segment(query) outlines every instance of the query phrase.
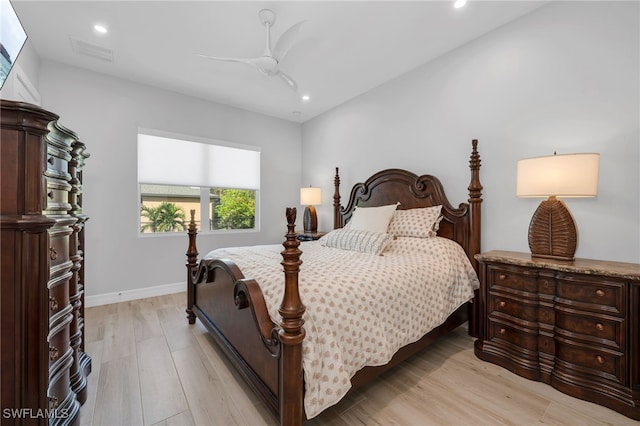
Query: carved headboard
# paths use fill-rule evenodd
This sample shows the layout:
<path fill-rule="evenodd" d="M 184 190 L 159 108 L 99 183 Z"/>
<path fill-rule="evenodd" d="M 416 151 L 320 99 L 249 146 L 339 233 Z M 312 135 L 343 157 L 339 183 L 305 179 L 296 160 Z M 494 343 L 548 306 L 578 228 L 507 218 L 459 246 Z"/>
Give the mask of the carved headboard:
<path fill-rule="evenodd" d="M 470 162 L 471 177 L 468 203 L 461 203 L 455 208 L 449 201 L 440 180 L 434 176 L 426 175 L 419 176 L 411 172 L 400 169 L 389 169 L 378 172 L 362 183 L 357 183 L 352 189 L 347 204 L 343 207 L 340 202 L 341 197 L 339 190 L 340 180 L 338 167 L 336 167 L 334 201 L 334 229 L 341 228 L 350 220 L 356 206 L 371 207 L 392 204 L 400 202 L 398 209 L 407 209 L 442 205 L 442 213 L 443 217 L 438 232 L 439 236 L 451 239 L 459 243 L 467 254 L 473 266 L 477 269 L 477 262 L 473 256 L 480 252 L 480 205 L 482 201 L 481 195 L 482 187 L 479 179 L 480 159 L 477 149 L 477 141 L 474 139 Z"/>

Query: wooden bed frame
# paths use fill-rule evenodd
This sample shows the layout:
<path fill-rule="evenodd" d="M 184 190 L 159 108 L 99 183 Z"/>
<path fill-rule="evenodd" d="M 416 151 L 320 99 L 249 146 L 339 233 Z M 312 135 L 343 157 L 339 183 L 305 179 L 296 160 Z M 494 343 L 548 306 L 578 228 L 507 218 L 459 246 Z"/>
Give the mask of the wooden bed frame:
<path fill-rule="evenodd" d="M 305 311 L 298 290 L 298 274 L 301 263 L 299 245 L 295 231 L 295 209 L 287 208 L 288 232 L 283 246 L 284 296 L 279 310 L 282 320 L 280 324 L 273 323 L 268 314 L 267 307 L 258 283 L 244 275 L 234 263 L 226 259 L 197 260 L 196 236 L 197 230 L 193 215 L 188 229 L 189 243 L 187 254 L 187 319 L 192 325 L 198 317 L 240 373 L 282 425 L 301 425 L 305 419 L 303 401 L 304 387 L 302 363 L 302 345 L 305 335 L 302 317 Z M 334 228 L 339 228 L 349 221 L 356 206 L 376 206 L 401 202 L 399 208 L 404 209 L 442 205 L 443 218 L 438 235 L 454 240 L 462 246 L 477 273 L 478 265 L 474 255 L 480 252 L 480 234 L 482 191 L 479 177 L 480 157 L 477 151 L 477 141 L 473 140 L 470 161 L 471 176 L 468 203 L 461 203 L 456 209 L 448 201 L 441 183 L 436 177 L 429 175 L 419 176 L 401 169 L 390 169 L 379 172 L 353 187 L 346 207 L 341 207 L 339 190 L 340 180 L 336 167 L 334 202 Z M 437 339 L 469 320 L 469 335 L 478 336 L 477 303 L 469 302 L 457 310 L 441 325 L 427 334 L 420 340 L 400 349 L 386 366 L 365 367 L 352 377 L 352 389 L 359 387 L 423 349 Z"/>

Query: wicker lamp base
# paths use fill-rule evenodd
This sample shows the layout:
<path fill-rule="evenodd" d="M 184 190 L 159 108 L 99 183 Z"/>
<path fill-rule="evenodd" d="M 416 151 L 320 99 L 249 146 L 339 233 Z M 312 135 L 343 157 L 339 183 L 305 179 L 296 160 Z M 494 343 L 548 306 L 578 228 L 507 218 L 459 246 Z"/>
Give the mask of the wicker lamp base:
<path fill-rule="evenodd" d="M 528 241 L 530 250 L 533 257 L 547 258 L 571 261 L 575 259 L 574 256 L 577 244 L 577 231 L 574 219 L 564 202 L 553 196 L 547 200 L 542 202 L 538 207 L 534 214 L 530 223 L 528 234 Z"/>

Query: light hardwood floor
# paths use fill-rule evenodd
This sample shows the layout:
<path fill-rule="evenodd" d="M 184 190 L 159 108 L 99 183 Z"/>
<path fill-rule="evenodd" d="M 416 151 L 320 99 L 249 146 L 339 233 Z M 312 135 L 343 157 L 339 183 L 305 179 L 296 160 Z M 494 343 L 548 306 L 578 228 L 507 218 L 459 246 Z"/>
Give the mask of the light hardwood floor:
<path fill-rule="evenodd" d="M 88 398 L 81 410 L 81 425 L 276 425 L 275 421 L 231 367 L 200 323 L 188 325 L 185 318 L 185 294 L 170 295 L 90 308 L 85 312 L 86 350 L 92 358 L 92 372 L 89 377 Z M 639 423 L 606 408 L 567 396 L 546 385 L 521 378 L 500 367 L 478 360 L 473 353 L 473 341 L 461 327 L 420 354 L 350 396 L 307 423 L 313 425 L 527 425 L 543 424 L 564 425 L 635 425 Z"/>

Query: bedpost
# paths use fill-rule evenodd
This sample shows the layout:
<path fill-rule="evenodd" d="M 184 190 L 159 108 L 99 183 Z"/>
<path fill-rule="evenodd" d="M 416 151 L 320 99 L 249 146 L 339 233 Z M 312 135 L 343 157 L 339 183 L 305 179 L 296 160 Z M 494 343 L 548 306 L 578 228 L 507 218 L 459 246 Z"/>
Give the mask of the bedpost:
<path fill-rule="evenodd" d="M 193 311 L 194 299 L 195 294 L 191 277 L 193 272 L 197 269 L 197 262 L 198 252 L 196 246 L 197 226 L 195 222 L 195 211 L 193 208 L 190 212 L 191 218 L 188 227 L 189 246 L 186 254 L 187 258 L 186 268 L 187 266 L 187 306 L 186 311 L 189 324 L 194 324 L 196 318 Z"/>
<path fill-rule="evenodd" d="M 475 257 L 481 250 L 481 218 L 482 188 L 479 175 L 481 164 L 480 156 L 477 150 L 478 141 L 474 139 L 472 142 L 472 152 L 470 157 L 469 166 L 471 170 L 471 180 L 468 188 L 469 192 L 470 220 L 470 239 L 468 253 L 471 257 L 470 262 L 478 274 L 479 270 L 479 265 Z M 480 320 L 479 316 L 481 311 L 479 305 L 480 301 L 478 289 L 475 292 L 474 303 L 470 303 L 469 321 L 468 334 L 474 337 L 479 337 Z"/>
<path fill-rule="evenodd" d="M 342 217 L 340 213 L 340 202 L 341 198 L 339 188 L 340 184 L 339 169 L 340 168 L 336 167 L 336 171 L 334 179 L 334 194 L 333 198 L 334 200 L 333 204 L 334 208 L 334 229 L 341 228 L 343 226 L 342 221 Z"/>
<path fill-rule="evenodd" d="M 280 421 L 281 425 L 301 425 L 304 419 L 303 396 L 302 342 L 305 336 L 303 315 L 305 311 L 305 307 L 302 303 L 299 292 L 298 283 L 299 266 L 303 263 L 300 259 L 301 252 L 298 247 L 300 243 L 295 232 L 296 208 L 287 208 L 286 213 L 288 230 L 284 244 L 285 249 L 282 253 L 285 278 L 285 283 L 283 299 L 279 309 L 282 319 L 279 332 L 279 338 L 282 344 L 282 351 L 280 356 L 279 395 Z"/>
<path fill-rule="evenodd" d="M 469 192 L 470 217 L 471 237 L 469 249 L 469 253 L 472 257 L 471 262 L 477 273 L 478 269 L 478 262 L 473 256 L 481 251 L 481 218 L 482 188 L 479 175 L 481 164 L 480 156 L 477 150 L 478 141 L 475 138 L 472 142 L 472 151 L 469 162 L 469 166 L 471 170 L 471 180 L 468 188 Z"/>

